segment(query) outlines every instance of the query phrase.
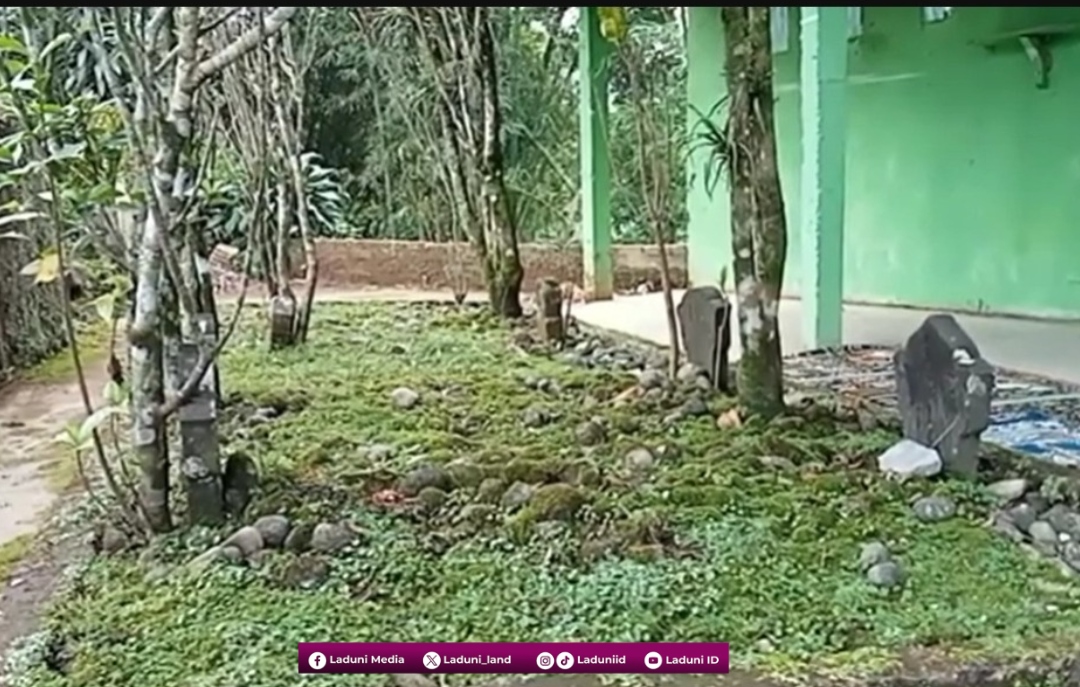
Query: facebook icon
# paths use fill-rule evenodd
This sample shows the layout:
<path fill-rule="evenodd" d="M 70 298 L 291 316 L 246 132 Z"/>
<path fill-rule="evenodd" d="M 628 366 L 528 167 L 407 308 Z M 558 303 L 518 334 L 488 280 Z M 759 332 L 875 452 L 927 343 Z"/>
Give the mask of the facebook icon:
<path fill-rule="evenodd" d="M 312 669 L 317 670 L 321 670 L 326 664 L 326 658 L 324 654 L 320 652 L 314 652 L 309 657 L 309 664 Z"/>

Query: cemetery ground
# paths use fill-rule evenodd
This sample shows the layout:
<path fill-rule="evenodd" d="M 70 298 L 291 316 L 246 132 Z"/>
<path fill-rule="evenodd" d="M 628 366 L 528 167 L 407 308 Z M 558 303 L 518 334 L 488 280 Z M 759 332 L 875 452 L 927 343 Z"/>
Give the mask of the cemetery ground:
<path fill-rule="evenodd" d="M 150 684 L 275 686 L 307 683 L 295 670 L 297 641 L 729 641 L 740 685 L 754 676 L 837 678 L 913 671 L 942 675 L 973 662 L 984 667 L 973 684 L 1002 684 L 1010 666 L 1050 666 L 1021 675 L 1027 684 L 1059 683 L 1055 660 L 1080 646 L 1080 588 L 1060 565 L 988 526 L 999 510 L 1059 511 L 1055 534 L 1065 543 L 1075 522 L 1068 489 L 1028 473 L 1026 482 L 1001 482 L 1022 465 L 1003 460 L 978 483 L 937 478 L 887 479 L 877 468 L 877 457 L 898 439 L 895 423 L 838 410 L 821 398 L 791 398 L 789 414 L 769 422 L 740 417 L 732 399 L 708 392 L 690 371 L 667 383 L 660 351 L 584 332 L 563 352 L 548 353 L 532 339 L 533 326 L 500 324 L 482 307 L 423 304 L 319 304 L 308 346 L 267 353 L 261 310 L 251 309 L 222 358 L 222 377 L 227 397 L 221 428 L 226 456 L 248 455 L 259 467 L 261 484 L 243 522 L 219 531 L 199 528 L 164 537 L 143 550 L 125 550 L 121 536 L 66 582 L 38 633 L 12 653 L 15 683 L 47 687 L 121 687 Z M 351 676 L 342 685 L 384 684 L 387 676 Z M 478 676 L 445 676 L 452 683 L 479 682 Z"/>

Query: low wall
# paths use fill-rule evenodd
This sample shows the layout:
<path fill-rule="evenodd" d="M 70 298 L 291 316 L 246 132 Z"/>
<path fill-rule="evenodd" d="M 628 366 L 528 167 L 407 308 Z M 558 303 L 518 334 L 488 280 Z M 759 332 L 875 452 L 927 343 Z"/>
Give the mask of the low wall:
<path fill-rule="evenodd" d="M 414 287 L 437 290 L 452 288 L 455 266 L 460 266 L 471 290 L 482 290 L 484 286 L 479 263 L 471 248 L 463 244 L 378 240 L 321 239 L 316 242 L 320 284 L 330 286 Z M 528 291 L 533 289 L 538 279 L 546 277 L 582 284 L 583 259 L 579 245 L 556 246 L 526 243 L 520 247 L 526 277 L 522 287 Z M 613 252 L 615 289 L 628 291 L 647 281 L 658 288 L 660 281 L 659 251 L 654 245 L 615 245 Z M 686 245 L 679 244 L 667 247 L 673 284 L 677 288 L 685 287 L 687 279 Z"/>

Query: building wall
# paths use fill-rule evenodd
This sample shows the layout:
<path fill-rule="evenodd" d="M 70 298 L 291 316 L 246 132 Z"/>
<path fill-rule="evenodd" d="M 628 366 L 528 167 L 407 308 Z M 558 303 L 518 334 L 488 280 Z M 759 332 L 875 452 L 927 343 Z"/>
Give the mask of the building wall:
<path fill-rule="evenodd" d="M 1048 90 L 1036 89 L 1035 69 L 1017 39 L 1000 39 L 1004 34 L 1033 26 L 1080 30 L 1080 8 L 956 8 L 947 20 L 926 24 L 920 8 L 864 7 L 862 35 L 849 43 L 848 123 L 845 258 L 845 296 L 852 300 L 1056 317 L 1080 317 L 1080 97 L 1080 32 L 1060 36 L 1051 47 L 1053 63 Z M 799 166 L 798 9 L 789 8 L 789 49 L 776 57 L 778 142 L 790 240 L 785 291 L 797 295 L 799 280 Z M 704 182 L 705 150 L 690 159 L 689 270 L 693 283 L 710 283 L 731 255 L 725 180 L 709 195 Z M 699 112 L 707 112 L 723 93 L 721 28 L 718 8 L 691 8 L 688 40 L 691 68 L 687 94 Z"/>
<path fill-rule="evenodd" d="M 471 247 L 465 244 L 411 241 L 331 239 L 318 239 L 316 245 L 320 284 L 329 287 L 412 287 L 427 289 L 451 289 L 460 275 L 473 292 L 485 287 L 480 266 Z M 551 277 L 560 282 L 571 281 L 578 285 L 582 283 L 582 247 L 578 244 L 560 245 L 522 244 L 521 254 L 525 275 L 523 290 L 532 292 L 540 279 Z M 660 256 L 657 246 L 640 244 L 618 244 L 612 248 L 615 287 L 621 290 L 635 289 L 645 282 L 658 287 L 660 280 Z M 687 279 L 685 244 L 667 245 L 667 255 L 673 283 L 676 288 L 685 287 Z M 298 248 L 293 263 L 301 274 L 303 261 Z"/>

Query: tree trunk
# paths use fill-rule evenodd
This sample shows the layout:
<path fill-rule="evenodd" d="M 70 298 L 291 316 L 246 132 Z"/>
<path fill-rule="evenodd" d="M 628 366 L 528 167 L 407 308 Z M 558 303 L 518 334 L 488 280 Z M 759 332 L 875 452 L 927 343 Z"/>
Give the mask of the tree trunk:
<path fill-rule="evenodd" d="M 723 7 L 721 11 L 725 33 L 729 123 L 728 162 L 731 198 L 733 259 L 742 353 L 737 372 L 737 385 L 740 402 L 748 412 L 769 417 L 783 412 L 782 354 L 778 317 L 779 300 L 783 279 L 787 240 L 784 207 L 776 156 L 772 77 L 772 60 L 768 7 Z"/>
<path fill-rule="evenodd" d="M 483 152 L 480 162 L 483 202 L 484 266 L 491 308 L 500 316 L 514 318 L 522 316 L 520 292 L 524 274 L 520 256 L 515 219 L 505 183 L 501 133 L 502 120 L 500 109 L 494 41 L 486 8 L 479 8 L 479 50 L 484 116 Z"/>
<path fill-rule="evenodd" d="M 158 247 L 160 229 L 153 213 L 147 213 L 139 245 L 133 322 L 129 333 L 132 387 L 132 445 L 141 467 L 140 499 L 150 527 L 156 532 L 169 531 L 172 526 L 169 504 L 169 472 L 168 447 L 165 423 L 156 412 L 164 400 L 164 365 L 159 308 L 163 283 L 162 257 Z"/>

